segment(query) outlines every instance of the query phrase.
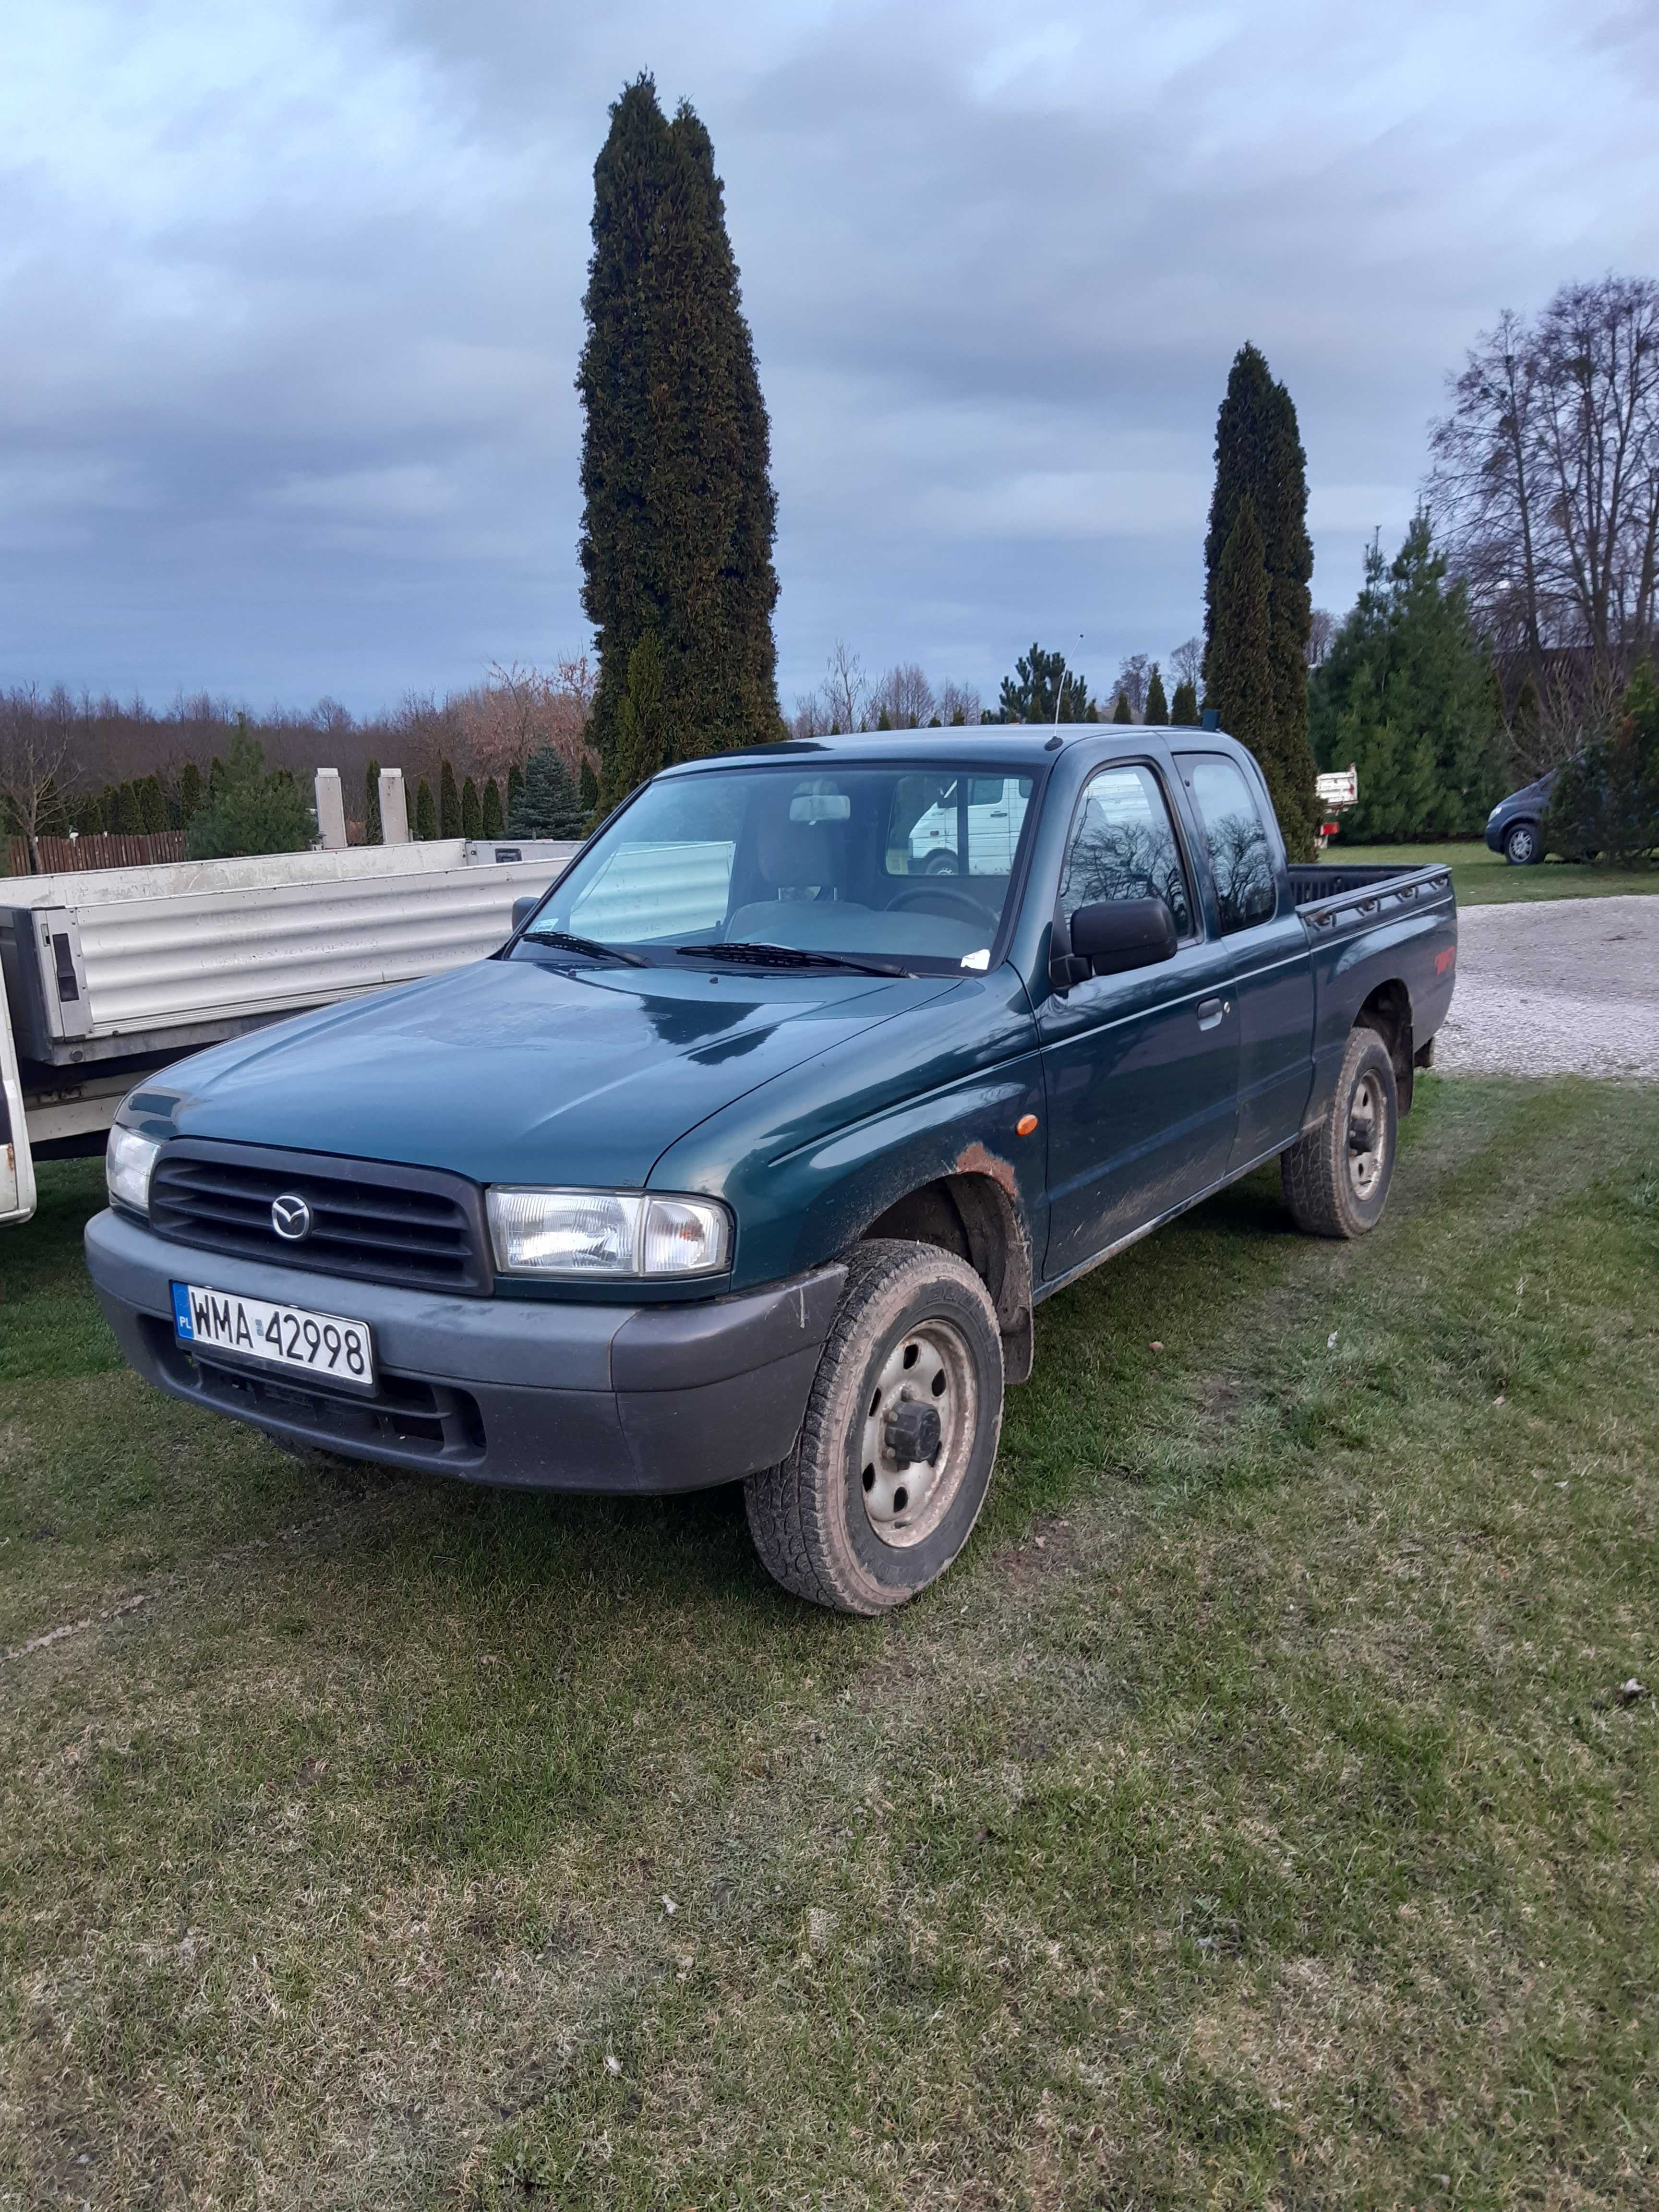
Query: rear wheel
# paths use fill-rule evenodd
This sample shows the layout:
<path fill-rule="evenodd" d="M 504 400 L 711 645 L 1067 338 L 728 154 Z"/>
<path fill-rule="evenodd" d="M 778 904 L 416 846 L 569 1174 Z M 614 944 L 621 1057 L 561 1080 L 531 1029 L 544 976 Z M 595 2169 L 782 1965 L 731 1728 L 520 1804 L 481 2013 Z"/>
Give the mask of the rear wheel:
<path fill-rule="evenodd" d="M 987 1493 L 1000 1435 L 1005 1378 L 997 1315 L 981 1278 L 959 1257 L 937 1248 L 893 1240 L 872 1240 L 854 1255 L 842 1304 L 826 1343 L 795 1449 L 782 1464 L 751 1477 L 744 1487 L 749 1524 L 762 1562 L 791 1593 L 837 1610 L 872 1616 L 896 1607 L 939 1577 L 968 1539 Z"/>
<path fill-rule="evenodd" d="M 1377 1224 L 1386 1206 L 1397 1145 L 1398 1097 L 1393 1063 L 1382 1039 L 1372 1030 L 1358 1026 L 1350 1035 L 1329 1112 L 1324 1121 L 1280 1156 L 1284 1195 L 1297 1225 L 1307 1233 L 1345 1238 L 1361 1237 Z"/>
<path fill-rule="evenodd" d="M 1536 824 L 1523 822 L 1514 824 L 1505 835 L 1504 847 L 1506 859 L 1510 865 L 1523 866 L 1536 864 L 1542 860 L 1542 845 Z"/>

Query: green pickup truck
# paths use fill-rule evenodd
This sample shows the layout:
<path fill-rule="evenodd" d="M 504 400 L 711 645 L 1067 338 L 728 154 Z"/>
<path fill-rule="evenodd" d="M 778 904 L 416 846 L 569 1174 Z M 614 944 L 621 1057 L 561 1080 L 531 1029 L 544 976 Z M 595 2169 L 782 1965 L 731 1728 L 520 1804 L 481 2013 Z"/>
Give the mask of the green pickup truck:
<path fill-rule="evenodd" d="M 1380 1218 L 1395 1165 L 1397 1127 L 1452 993 L 1457 931 L 1447 869 L 1288 866 L 1261 775 L 1243 748 L 1211 731 L 1073 726 L 876 735 L 787 744 L 670 769 L 616 811 L 489 959 L 225 1042 L 143 1083 L 122 1104 L 108 1151 L 109 1208 L 88 1224 L 85 1249 L 101 1304 L 134 1367 L 179 1397 L 255 1425 L 283 1445 L 511 1486 L 641 1493 L 742 1481 L 760 1558 L 789 1590 L 854 1613 L 878 1613 L 931 1583 L 965 1543 L 993 1477 L 1006 1388 L 1030 1374 L 1040 1302 L 1184 1209 L 1277 1155 L 1290 1215 L 1310 1232 L 1357 1237 Z"/>

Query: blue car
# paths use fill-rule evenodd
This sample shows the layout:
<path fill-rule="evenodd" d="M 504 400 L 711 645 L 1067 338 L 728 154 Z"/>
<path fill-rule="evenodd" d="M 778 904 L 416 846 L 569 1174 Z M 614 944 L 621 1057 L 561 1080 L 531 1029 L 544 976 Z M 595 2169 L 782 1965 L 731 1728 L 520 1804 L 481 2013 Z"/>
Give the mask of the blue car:
<path fill-rule="evenodd" d="M 1492 851 L 1503 854 L 1511 866 L 1534 865 L 1544 860 L 1542 823 L 1557 773 L 1553 770 L 1500 800 L 1489 815 L 1484 839 Z"/>

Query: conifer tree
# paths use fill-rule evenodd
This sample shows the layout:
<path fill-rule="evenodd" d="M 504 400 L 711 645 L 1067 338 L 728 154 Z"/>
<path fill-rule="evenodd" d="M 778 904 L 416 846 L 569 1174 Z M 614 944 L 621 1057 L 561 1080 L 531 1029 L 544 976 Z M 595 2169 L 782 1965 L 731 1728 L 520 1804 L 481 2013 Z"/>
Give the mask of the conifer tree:
<path fill-rule="evenodd" d="M 1168 726 L 1171 719 L 1168 701 L 1158 665 L 1154 662 L 1150 672 L 1144 717 L 1145 722 L 1149 726 Z"/>
<path fill-rule="evenodd" d="M 663 660 L 654 630 L 647 630 L 629 656 L 626 684 L 620 703 L 610 765 L 614 772 L 609 796 L 612 805 L 665 765 L 671 738 Z"/>
<path fill-rule="evenodd" d="M 167 828 L 166 799 L 158 776 L 151 775 L 138 780 L 137 794 L 143 833 L 149 835 L 161 834 Z"/>
<path fill-rule="evenodd" d="M 101 794 L 94 793 L 81 801 L 76 811 L 75 826 L 80 836 L 100 834 L 106 828 Z"/>
<path fill-rule="evenodd" d="M 473 778 L 469 775 L 463 782 L 460 795 L 461 836 L 471 841 L 476 841 L 482 836 L 482 812 L 478 792 Z"/>
<path fill-rule="evenodd" d="M 180 774 L 179 787 L 179 803 L 182 823 L 186 829 L 191 817 L 205 801 L 206 793 L 204 781 L 199 767 L 193 762 L 187 762 Z"/>
<path fill-rule="evenodd" d="M 1478 833 L 1503 786 L 1504 763 L 1491 665 L 1474 629 L 1462 582 L 1446 583 L 1444 560 L 1434 548 L 1426 515 L 1417 515 L 1393 563 L 1386 564 L 1375 538 L 1366 553 L 1363 588 L 1316 676 L 1311 699 L 1311 732 L 1316 760 L 1326 769 L 1358 769 L 1359 803 L 1342 818 L 1344 835 L 1357 841 L 1459 836 Z"/>
<path fill-rule="evenodd" d="M 507 775 L 505 808 L 507 819 L 510 823 L 517 804 L 519 793 L 522 787 L 523 768 L 521 763 L 515 762 L 510 764 Z"/>
<path fill-rule="evenodd" d="M 591 823 L 599 810 L 599 783 L 590 761 L 585 754 L 580 766 L 579 793 L 585 822 Z"/>
<path fill-rule="evenodd" d="M 441 759 L 438 798 L 439 835 L 446 839 L 463 835 L 460 798 L 453 764 L 447 757 Z"/>
<path fill-rule="evenodd" d="M 1207 665 L 1208 704 L 1218 710 L 1220 728 L 1245 745 L 1261 761 L 1264 739 L 1271 733 L 1273 707 L 1269 623 L 1269 591 L 1254 504 L 1247 493 L 1241 501 L 1217 571 L 1213 594 L 1214 625 Z"/>
<path fill-rule="evenodd" d="M 1217 705 L 1218 690 L 1238 696 L 1241 679 L 1223 674 L 1213 664 L 1222 614 L 1218 601 L 1222 564 L 1244 499 L 1253 505 L 1268 591 L 1267 649 L 1271 696 L 1269 714 L 1251 744 L 1265 774 L 1289 852 L 1298 860 L 1310 854 L 1316 829 L 1313 760 L 1309 743 L 1307 645 L 1311 619 L 1312 548 L 1307 530 L 1305 463 L 1293 402 L 1255 345 L 1246 343 L 1234 360 L 1217 422 L 1217 471 L 1206 544 L 1206 702 Z"/>
<path fill-rule="evenodd" d="M 142 835 L 143 829 L 143 815 L 135 786 L 130 781 L 117 787 L 111 819 L 111 829 L 118 835 Z"/>
<path fill-rule="evenodd" d="M 1178 682 L 1170 707 L 1170 720 L 1172 725 L 1194 728 L 1199 725 L 1200 711 L 1195 684 L 1188 678 Z"/>
<path fill-rule="evenodd" d="M 499 787 L 494 776 L 485 779 L 481 805 L 481 837 L 486 841 L 499 839 L 504 833 L 504 819 Z"/>
<path fill-rule="evenodd" d="M 289 771 L 265 772 L 262 749 L 242 724 L 230 735 L 216 785 L 208 803 L 194 812 L 186 832 L 186 854 L 192 860 L 299 851 L 309 847 L 318 832 L 314 808 Z"/>
<path fill-rule="evenodd" d="M 435 840 L 439 835 L 437 814 L 430 786 L 427 779 L 422 777 L 417 787 L 414 831 L 415 837 L 423 842 Z"/>
<path fill-rule="evenodd" d="M 1121 689 L 1117 694 L 1111 719 L 1115 725 L 1132 724 L 1133 720 L 1133 712 L 1126 692 Z"/>
<path fill-rule="evenodd" d="M 377 757 L 370 757 L 365 769 L 365 843 L 370 845 L 379 845 L 384 842 L 380 794 L 380 764 Z"/>
<path fill-rule="evenodd" d="M 769 478 L 769 434 L 708 132 L 687 104 L 665 120 L 649 76 L 641 76 L 612 106 L 611 131 L 595 167 L 593 248 L 585 304 L 588 328 L 578 380 L 586 416 L 582 457 L 584 605 L 598 632 L 599 679 L 588 732 L 603 763 L 599 785 L 607 806 L 626 794 L 617 754 L 632 655 L 647 631 L 656 635 L 664 700 L 664 761 L 774 739 L 779 722 L 771 616 L 777 588 L 772 558 L 776 507 Z"/>
<path fill-rule="evenodd" d="M 544 746 L 531 754 L 526 763 L 522 783 L 508 826 L 509 835 L 527 838 L 574 838 L 582 836 L 581 809 L 574 782 L 563 759 L 552 746 Z"/>

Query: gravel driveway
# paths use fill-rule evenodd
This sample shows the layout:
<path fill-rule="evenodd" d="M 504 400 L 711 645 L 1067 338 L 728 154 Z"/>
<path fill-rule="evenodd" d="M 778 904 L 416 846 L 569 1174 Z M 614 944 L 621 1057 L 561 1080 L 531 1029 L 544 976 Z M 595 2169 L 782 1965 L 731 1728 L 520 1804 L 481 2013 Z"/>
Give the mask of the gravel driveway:
<path fill-rule="evenodd" d="M 1457 985 L 1449 1014 L 1436 1039 L 1436 1068 L 1445 1072 L 1659 1076 L 1659 896 L 1632 896 L 1486 905 L 1460 909 Z"/>

